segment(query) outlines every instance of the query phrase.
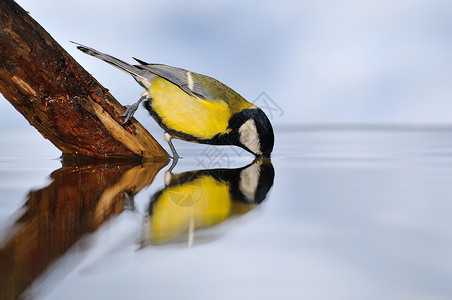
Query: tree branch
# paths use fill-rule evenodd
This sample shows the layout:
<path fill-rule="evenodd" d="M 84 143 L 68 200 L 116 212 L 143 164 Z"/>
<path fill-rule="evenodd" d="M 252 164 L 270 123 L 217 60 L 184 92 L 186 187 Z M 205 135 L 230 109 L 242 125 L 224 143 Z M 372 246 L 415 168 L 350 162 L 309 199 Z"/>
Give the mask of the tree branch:
<path fill-rule="evenodd" d="M 122 125 L 124 118 L 120 116 L 124 111 L 123 106 L 67 53 L 50 35 L 17 4 L 10 0 L 1 0 L 0 5 L 0 84 L 0 91 L 4 96 L 44 137 L 48 139 L 65 154 L 73 154 L 99 158 L 101 157 L 134 159 L 149 158 L 168 158 L 168 154 L 147 131 L 143 126 L 134 119 L 126 125 Z"/>

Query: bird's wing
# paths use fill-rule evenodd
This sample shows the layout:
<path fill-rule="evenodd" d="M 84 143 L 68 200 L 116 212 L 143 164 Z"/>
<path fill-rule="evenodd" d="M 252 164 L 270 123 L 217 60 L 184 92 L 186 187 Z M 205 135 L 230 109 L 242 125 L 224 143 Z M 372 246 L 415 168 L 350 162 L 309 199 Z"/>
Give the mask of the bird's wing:
<path fill-rule="evenodd" d="M 181 88 L 186 93 L 199 99 L 209 101 L 221 101 L 227 104 L 232 114 L 240 111 L 244 109 L 250 109 L 255 107 L 236 92 L 219 81 L 211 77 L 193 72 L 183 69 L 160 64 L 149 64 L 135 58 L 133 58 L 141 64 L 135 66 L 165 79 Z"/>
<path fill-rule="evenodd" d="M 190 95 L 205 100 L 220 99 L 226 101 L 227 97 L 221 93 L 222 87 L 225 86 L 218 81 L 208 76 L 202 75 L 183 69 L 160 64 L 148 64 L 135 58 L 133 58 L 142 64 L 135 66 L 139 68 L 150 72 L 169 81 L 178 86 L 185 92 Z M 221 85 L 220 91 L 218 89 L 219 85 Z"/>

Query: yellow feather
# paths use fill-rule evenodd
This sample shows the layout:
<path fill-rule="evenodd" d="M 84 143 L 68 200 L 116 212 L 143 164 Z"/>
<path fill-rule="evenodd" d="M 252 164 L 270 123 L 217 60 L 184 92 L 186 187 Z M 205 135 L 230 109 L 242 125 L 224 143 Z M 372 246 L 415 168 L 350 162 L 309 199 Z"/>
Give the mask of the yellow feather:
<path fill-rule="evenodd" d="M 209 139 L 219 133 L 228 133 L 227 127 L 231 112 L 228 104 L 221 100 L 202 100 L 189 95 L 172 83 L 162 78 L 158 77 L 152 83 L 149 92 L 153 100 L 151 106 L 154 111 L 159 115 L 163 122 L 168 128 L 188 134 L 201 139 Z"/>
<path fill-rule="evenodd" d="M 231 202 L 228 184 L 219 182 L 211 177 L 201 177 L 185 185 L 170 187 L 163 191 L 163 192 L 154 205 L 153 212 L 149 222 L 151 239 L 152 243 L 157 244 L 162 244 L 167 242 L 188 231 L 190 222 L 193 222 L 195 228 L 199 228 L 210 227 L 223 221 L 229 217 L 231 209 Z"/>

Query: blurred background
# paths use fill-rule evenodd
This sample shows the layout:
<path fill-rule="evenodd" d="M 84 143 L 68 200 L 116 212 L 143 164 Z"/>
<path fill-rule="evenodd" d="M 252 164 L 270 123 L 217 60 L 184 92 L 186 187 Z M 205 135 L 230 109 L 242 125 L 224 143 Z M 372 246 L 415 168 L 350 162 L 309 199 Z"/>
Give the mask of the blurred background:
<path fill-rule="evenodd" d="M 15 289 L 21 285 L 3 279 L 24 277 L 29 299 L 150 299 L 187 299 L 187 295 L 197 299 L 423 299 L 452 299 L 452 231 L 452 184 L 452 100 L 452 0 L 396 0 L 280 1 L 234 0 L 225 1 L 139 0 L 132 1 L 80 0 L 15 0 L 26 10 L 83 66 L 124 105 L 137 101 L 143 90 L 132 78 L 104 62 L 80 52 L 69 41 L 76 41 L 130 62 L 133 56 L 146 61 L 181 67 L 217 78 L 266 111 L 275 126 L 277 139 L 272 160 L 276 174 L 269 198 L 245 216 L 227 221 L 196 237 L 194 247 L 187 252 L 183 243 L 137 248 L 145 237 L 151 199 L 165 187 L 166 172 L 140 174 L 145 168 L 109 165 L 60 167 L 59 150 L 46 140 L 0 95 L 0 228 L 0 299 L 6 287 Z M 212 160 L 223 156 L 206 155 L 201 145 L 176 141 L 175 145 L 182 156 L 175 173 L 212 167 Z M 323 125 L 389 125 L 422 127 L 449 126 L 447 130 L 336 130 L 334 126 L 316 130 Z M 161 130 L 145 110 L 141 109 L 134 115 L 167 150 Z M 232 159 L 220 167 L 244 167 L 253 159 L 225 148 Z M 138 192 L 132 200 L 137 211 L 126 211 L 118 196 L 131 191 Z"/>
<path fill-rule="evenodd" d="M 138 99 L 141 89 L 131 78 L 103 62 L 79 52 L 69 40 L 76 41 L 130 62 L 133 56 L 146 61 L 181 67 L 217 78 L 234 89 L 250 101 L 255 101 L 263 91 L 276 105 L 272 118 L 274 124 L 381 124 L 452 125 L 451 111 L 452 107 L 452 2 L 445 0 L 424 1 L 420 0 L 320 1 L 250 1 L 234 0 L 224 1 L 138 0 L 126 2 L 98 1 L 17 0 L 19 4 L 26 10 L 82 65 L 98 79 L 122 104 L 130 104 Z M 3 113 L 0 126 L 29 126 L 24 118 L 2 97 L 0 104 Z M 143 109 L 135 116 L 146 126 L 157 126 Z"/>

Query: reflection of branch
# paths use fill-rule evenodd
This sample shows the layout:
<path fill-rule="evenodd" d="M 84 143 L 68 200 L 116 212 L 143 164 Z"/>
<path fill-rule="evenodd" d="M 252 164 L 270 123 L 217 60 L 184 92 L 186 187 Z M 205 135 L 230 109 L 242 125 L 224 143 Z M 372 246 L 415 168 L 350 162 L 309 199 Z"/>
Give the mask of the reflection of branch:
<path fill-rule="evenodd" d="M 145 165 L 139 165 L 127 170 L 116 184 L 106 189 L 99 199 L 94 212 L 94 221 L 100 221 L 99 226 L 106 218 L 104 216 L 109 214 L 109 207 L 112 206 L 116 196 L 120 196 L 124 200 L 124 193 L 135 195 L 143 188 L 151 184 L 156 174 L 164 165 L 159 166 L 156 171 L 156 165 L 147 164 Z"/>
<path fill-rule="evenodd" d="M 52 182 L 46 187 L 40 190 L 30 192 L 24 206 L 25 212 L 17 222 L 17 229 L 14 234 L 4 245 L 0 250 L 0 299 L 15 299 L 22 294 L 33 281 L 80 239 L 84 235 L 95 231 L 104 222 L 110 218 L 121 213 L 124 208 L 125 193 L 136 194 L 144 187 L 150 184 L 159 170 L 163 167 L 166 163 L 155 163 L 142 165 L 103 165 L 65 166 L 53 172 L 51 176 Z"/>

